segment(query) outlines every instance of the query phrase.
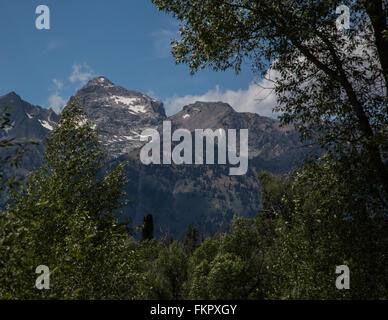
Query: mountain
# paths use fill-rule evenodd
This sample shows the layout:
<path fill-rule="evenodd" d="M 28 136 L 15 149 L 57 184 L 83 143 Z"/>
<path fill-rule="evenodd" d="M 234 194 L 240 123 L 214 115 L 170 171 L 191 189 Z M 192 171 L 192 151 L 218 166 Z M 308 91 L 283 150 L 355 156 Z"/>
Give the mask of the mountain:
<path fill-rule="evenodd" d="M 137 91 L 127 89 L 115 85 L 105 77 L 98 77 L 89 81 L 86 85 L 76 92 L 75 97 L 71 97 L 68 104 L 77 97 L 83 106 L 88 117 L 98 128 L 101 135 L 102 143 L 108 147 L 113 158 L 129 152 L 141 146 L 140 137 L 140 133 L 147 128 L 156 128 L 160 122 L 166 119 L 163 103 Z"/>
<path fill-rule="evenodd" d="M 300 144 L 298 136 L 292 126 L 281 127 L 279 121 L 271 118 L 260 116 L 258 114 L 245 112 L 245 113 L 236 112 L 230 105 L 222 102 L 196 102 L 196 103 L 184 106 L 182 110 L 176 114 L 168 118 L 172 123 L 172 128 L 184 128 L 193 131 L 196 129 L 210 129 L 215 130 L 222 128 L 226 130 L 231 129 L 240 129 L 247 128 L 249 131 L 249 137 L 248 142 L 250 159 L 257 157 L 267 160 L 273 160 L 280 156 L 285 156 L 291 152 L 292 154 L 295 146 Z"/>
<path fill-rule="evenodd" d="M 21 97 L 14 92 L 9 93 L 0 97 L 0 107 L 10 106 L 11 120 L 12 127 L 1 134 L 0 139 L 5 137 L 10 138 L 24 138 L 38 142 L 40 145 L 34 145 L 29 147 L 28 152 L 24 155 L 20 170 L 18 172 L 23 175 L 30 171 L 35 167 L 41 165 L 44 146 L 44 141 L 47 134 L 54 129 L 55 125 L 59 120 L 59 116 L 52 110 L 33 105 L 21 99 Z"/>
<path fill-rule="evenodd" d="M 218 230 L 227 230 L 234 215 L 252 217 L 259 213 L 260 205 L 260 186 L 257 179 L 258 173 L 262 170 L 267 170 L 273 173 L 281 174 L 287 172 L 300 160 L 307 150 L 302 149 L 298 135 L 292 127 L 281 127 L 278 120 L 260 116 L 252 113 L 238 113 L 230 105 L 220 102 L 198 102 L 184 107 L 179 113 L 165 119 L 171 121 L 173 131 L 179 128 L 187 129 L 192 132 L 196 129 L 249 129 L 249 168 L 247 174 L 240 176 L 229 176 L 229 165 L 150 165 L 146 166 L 140 163 L 139 149 L 120 157 L 120 161 L 128 160 L 132 165 L 128 169 L 128 176 L 132 179 L 126 190 L 132 200 L 126 211 L 128 217 L 133 219 L 136 224 L 140 224 L 145 214 L 149 212 L 153 214 L 159 235 L 172 234 L 179 237 L 183 236 L 184 231 L 188 224 L 195 225 L 203 234 L 213 234 Z M 160 124 L 158 128 L 162 133 Z"/>
<path fill-rule="evenodd" d="M 260 211 L 260 187 L 256 175 L 262 170 L 267 170 L 273 173 L 284 173 L 291 169 L 307 151 L 300 144 L 297 132 L 291 127 L 281 127 L 278 120 L 260 116 L 256 114 L 236 112 L 230 105 L 222 102 L 198 102 L 183 107 L 181 111 L 171 117 L 166 117 L 163 103 L 140 92 L 117 86 L 105 77 L 98 77 L 91 80 L 68 101 L 79 99 L 87 116 L 95 127 L 99 129 L 101 141 L 108 148 L 110 159 L 109 167 L 124 161 L 130 161 L 125 173 L 130 177 L 130 182 L 126 189 L 130 203 L 124 210 L 123 218 L 132 218 L 134 225 L 139 225 L 147 213 L 153 213 L 156 233 L 160 237 L 169 233 L 177 237 L 181 237 L 189 224 L 195 225 L 201 233 L 212 234 L 217 230 L 227 229 L 234 215 L 252 217 Z M 229 165 L 144 165 L 140 160 L 140 148 L 146 143 L 140 141 L 140 134 L 144 129 L 154 128 L 161 132 L 162 122 L 171 120 L 172 130 L 183 128 L 192 132 L 196 129 L 249 129 L 249 168 L 247 174 L 240 176 L 229 176 Z M 13 118 L 14 127 L 9 133 L 38 139 L 43 142 L 46 134 L 54 127 L 59 118 L 53 111 L 30 105 L 13 92 L 0 98 L 0 105 L 13 104 L 15 111 Z M 35 151 L 33 163 L 39 163 L 38 153 L 42 154 L 42 147 Z M 31 170 L 31 166 L 26 164 L 25 170 Z M 28 156 L 27 162 L 32 158 Z"/>

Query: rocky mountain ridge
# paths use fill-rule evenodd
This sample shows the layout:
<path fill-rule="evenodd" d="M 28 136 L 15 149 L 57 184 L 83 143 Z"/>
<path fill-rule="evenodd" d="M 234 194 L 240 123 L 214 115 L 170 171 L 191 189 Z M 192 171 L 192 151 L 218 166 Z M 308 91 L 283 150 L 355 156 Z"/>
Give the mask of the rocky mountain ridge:
<path fill-rule="evenodd" d="M 160 122 L 166 119 L 163 103 L 146 95 L 134 90 L 128 90 L 120 86 L 114 85 L 111 81 L 106 78 L 101 76 L 90 80 L 86 85 L 76 92 L 75 96 L 71 97 L 68 104 L 78 97 L 88 117 L 96 126 L 100 133 L 101 137 L 102 143 L 109 148 L 112 157 L 116 157 L 130 152 L 144 144 L 140 140 L 140 134 L 144 129 L 151 128 L 156 128 Z"/>
<path fill-rule="evenodd" d="M 102 143 L 106 146 L 110 157 L 110 167 L 124 161 L 130 161 L 126 172 L 131 182 L 126 188 L 131 203 L 124 209 L 124 218 L 132 218 L 135 225 L 141 224 L 143 216 L 150 212 L 154 217 L 157 236 L 170 233 L 177 237 L 182 236 L 188 224 L 196 225 L 202 233 L 212 234 L 216 229 L 226 229 L 234 215 L 251 217 L 259 213 L 260 203 L 260 186 L 257 179 L 258 171 L 267 170 L 277 174 L 287 172 L 306 153 L 301 148 L 297 133 L 290 127 L 281 127 L 279 121 L 251 113 L 238 113 L 228 104 L 221 102 L 197 102 L 183 107 L 181 111 L 171 117 L 166 117 L 163 103 L 140 92 L 117 86 L 105 77 L 98 77 L 91 80 L 68 101 L 79 99 L 88 118 L 99 131 Z M 163 121 L 171 121 L 172 129 L 183 128 L 193 131 L 197 129 L 249 129 L 249 168 L 247 174 L 242 176 L 229 176 L 227 165 L 145 165 L 141 163 L 139 155 L 140 149 L 145 142 L 139 141 L 142 130 L 150 128 L 161 129 Z M 12 116 L 14 128 L 6 134 L 35 138 L 42 144 L 26 155 L 23 165 L 25 173 L 40 164 L 42 160 L 45 135 L 54 129 L 59 117 L 52 111 L 27 103 L 14 93 L 0 97 L 0 106 L 12 105 L 15 111 Z"/>

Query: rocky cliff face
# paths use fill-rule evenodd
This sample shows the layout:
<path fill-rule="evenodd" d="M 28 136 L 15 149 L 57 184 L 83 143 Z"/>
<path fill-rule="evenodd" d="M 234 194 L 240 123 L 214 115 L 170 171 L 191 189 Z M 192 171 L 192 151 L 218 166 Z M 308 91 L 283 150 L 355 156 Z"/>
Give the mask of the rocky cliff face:
<path fill-rule="evenodd" d="M 163 103 L 137 91 L 129 90 L 115 85 L 105 77 L 98 77 L 89 81 L 84 87 L 77 91 L 75 97 L 71 97 L 69 103 L 76 98 L 81 102 L 88 117 L 96 126 L 100 133 L 102 142 L 110 151 L 112 157 L 116 157 L 128 153 L 142 145 L 140 138 L 140 133 L 147 128 L 156 128 L 160 122 L 166 118 Z"/>
<path fill-rule="evenodd" d="M 193 131 L 196 129 L 205 129 L 209 128 L 215 130 L 222 128 L 226 130 L 231 129 L 249 129 L 249 138 L 248 142 L 249 148 L 249 158 L 251 159 L 259 156 L 265 160 L 271 160 L 283 155 L 289 154 L 295 146 L 299 144 L 298 136 L 294 129 L 290 126 L 280 127 L 280 122 L 274 119 L 263 117 L 253 113 L 243 113 L 237 112 L 228 104 L 221 102 L 197 102 L 190 105 L 184 106 L 182 110 L 168 119 L 172 121 L 174 128 L 184 128 Z"/>
<path fill-rule="evenodd" d="M 12 92 L 0 97 L 0 107 L 10 106 L 11 120 L 12 128 L 6 130 L 0 138 L 24 138 L 38 142 L 39 145 L 30 146 L 28 151 L 24 156 L 21 167 L 18 171 L 21 174 L 25 174 L 41 164 L 44 147 L 44 143 L 46 135 L 55 128 L 56 123 L 59 121 L 59 116 L 51 109 L 48 110 L 38 106 L 33 105 L 21 99 L 21 97 L 14 92 Z M 4 150 L 2 150 L 4 156 L 5 155 Z"/>

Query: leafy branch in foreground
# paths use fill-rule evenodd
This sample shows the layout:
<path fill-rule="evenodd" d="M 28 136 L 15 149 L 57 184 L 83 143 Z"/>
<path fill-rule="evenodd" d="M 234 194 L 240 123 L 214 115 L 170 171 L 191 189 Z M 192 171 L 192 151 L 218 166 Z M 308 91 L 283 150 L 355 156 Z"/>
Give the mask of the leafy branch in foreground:
<path fill-rule="evenodd" d="M 382 0 L 369 1 L 361 0 L 356 1 L 330 0 L 319 1 L 311 0 L 299 1 L 283 0 L 279 1 L 265 0 L 208 0 L 153 0 L 159 9 L 171 14 L 182 22 L 180 29 L 181 38 L 172 42 L 172 51 L 177 63 L 187 64 L 192 72 L 207 67 L 217 70 L 235 69 L 239 71 L 244 60 L 251 60 L 254 71 L 267 75 L 272 81 L 278 104 L 275 110 L 280 114 L 283 123 L 296 125 L 303 139 L 313 139 L 326 149 L 335 152 L 339 161 L 353 159 L 362 163 L 363 169 L 359 173 L 370 177 L 367 181 L 372 191 L 388 205 L 388 175 L 387 156 L 382 151 L 388 137 L 381 129 L 388 124 L 388 42 L 384 37 L 387 31 L 388 9 Z M 336 28 L 337 13 L 336 8 L 340 5 L 349 6 L 351 14 L 351 28 L 344 33 Z"/>

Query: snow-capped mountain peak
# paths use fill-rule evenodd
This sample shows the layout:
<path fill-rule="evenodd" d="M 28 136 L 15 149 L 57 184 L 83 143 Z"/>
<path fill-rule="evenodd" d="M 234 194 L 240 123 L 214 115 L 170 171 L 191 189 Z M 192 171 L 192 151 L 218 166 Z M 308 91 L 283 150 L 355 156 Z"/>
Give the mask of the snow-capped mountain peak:
<path fill-rule="evenodd" d="M 80 102 L 83 106 L 88 118 L 94 123 L 101 134 L 101 140 L 111 151 L 113 156 L 117 156 L 131 151 L 137 148 L 143 144 L 140 140 L 140 133 L 147 128 L 156 128 L 158 124 L 166 118 L 164 107 L 162 102 L 156 100 L 136 90 L 128 90 L 123 87 L 116 85 L 105 77 L 100 76 L 91 80 L 76 93 L 75 97 L 71 97 L 69 103 L 77 96 Z"/>

